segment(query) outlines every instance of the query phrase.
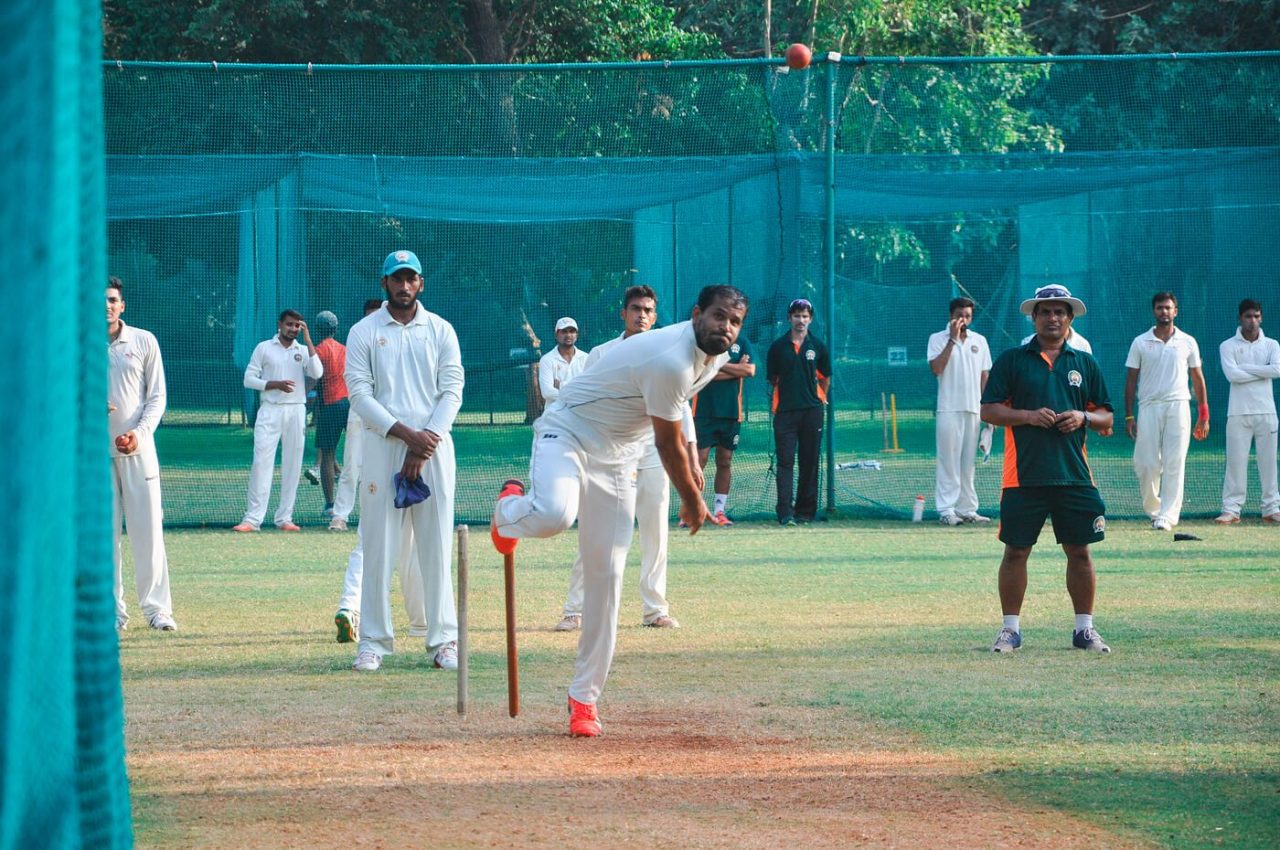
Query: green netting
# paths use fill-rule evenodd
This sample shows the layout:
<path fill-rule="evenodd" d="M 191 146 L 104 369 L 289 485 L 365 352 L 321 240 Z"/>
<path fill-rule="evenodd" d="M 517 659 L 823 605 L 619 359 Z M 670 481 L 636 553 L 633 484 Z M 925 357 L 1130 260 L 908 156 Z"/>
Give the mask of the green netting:
<path fill-rule="evenodd" d="M 829 496 L 842 512 L 906 516 L 916 494 L 932 495 L 934 380 L 925 361 L 926 337 L 946 324 L 948 299 L 966 293 L 979 303 L 975 325 L 999 352 L 1031 331 L 1016 305 L 1039 284 L 1062 281 L 1091 307 L 1077 328 L 1093 342 L 1113 396 L 1122 400 L 1127 344 L 1151 325 L 1150 295 L 1167 288 L 1182 298 L 1180 325 L 1201 343 L 1215 426 L 1210 440 L 1190 450 L 1186 515 L 1216 513 L 1221 485 L 1227 386 L 1217 362 L 1217 344 L 1235 331 L 1237 301 L 1249 295 L 1276 310 L 1280 253 L 1280 53 L 1118 59 L 844 60 L 797 72 L 763 61 L 605 66 L 347 67 L 109 64 L 105 66 L 110 267 L 129 287 L 127 319 L 157 333 L 166 358 L 170 409 L 159 437 L 168 521 L 175 524 L 231 524 L 242 515 L 250 457 L 254 397 L 241 388 L 241 373 L 254 344 L 271 336 L 279 309 L 334 310 L 345 332 L 377 289 L 381 258 L 395 247 L 415 249 L 427 265 L 425 304 L 455 324 L 463 349 L 468 382 L 459 427 L 459 520 L 486 521 L 499 483 L 528 463 L 531 365 L 550 346 L 556 317 L 575 316 L 586 349 L 619 333 L 619 295 L 632 282 L 655 287 L 662 321 L 683 319 L 703 284 L 732 282 L 754 299 L 745 332 L 759 353 L 785 329 L 785 305 L 795 296 L 810 296 L 835 357 L 833 439 L 823 470 Z M 764 380 L 749 383 L 748 419 L 736 461 L 732 510 L 737 516 L 766 515 L 772 510 L 771 436 Z M 1114 517 L 1140 514 L 1131 443 L 1122 436 L 1090 440 L 1095 473 Z M 991 463 L 978 467 L 983 508 L 994 509 L 998 496 L 1000 440 Z M 322 523 L 320 489 L 302 484 L 297 521 Z M 887 452 L 883 400 L 896 400 L 899 453 Z"/>
<path fill-rule="evenodd" d="M 106 420 L 106 375 L 101 294 L 77 283 L 106 275 L 101 72 L 101 5 L 95 0 L 15 0 L 0 7 L 0 52 L 10 70 L 0 85 L 0 283 L 10 325 L 0 341 L 5 366 L 0 381 L 10 424 L 5 471 L 6 506 L 0 514 L 0 535 L 7 543 L 0 574 L 9 599 L 5 615 L 6 649 L 0 705 L 0 848 L 129 847 L 131 839 L 118 648 L 114 624 Z"/>

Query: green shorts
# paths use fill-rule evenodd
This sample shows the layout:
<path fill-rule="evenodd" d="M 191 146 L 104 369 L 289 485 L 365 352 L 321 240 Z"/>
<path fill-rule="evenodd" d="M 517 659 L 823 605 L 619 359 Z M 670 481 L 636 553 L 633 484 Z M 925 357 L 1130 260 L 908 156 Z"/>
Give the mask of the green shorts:
<path fill-rule="evenodd" d="M 1008 545 L 1021 548 L 1035 546 L 1046 518 L 1051 518 L 1056 542 L 1065 545 L 1084 545 L 1102 541 L 1105 535 L 1105 503 L 1096 487 L 1085 485 L 1068 486 L 1022 487 L 1005 489 L 1002 494 L 1000 512 L 999 540 Z"/>
<path fill-rule="evenodd" d="M 715 417 L 717 418 L 694 419 L 697 443 L 700 449 L 708 449 L 714 446 L 732 451 L 738 447 L 740 432 L 740 422 L 734 418 Z"/>

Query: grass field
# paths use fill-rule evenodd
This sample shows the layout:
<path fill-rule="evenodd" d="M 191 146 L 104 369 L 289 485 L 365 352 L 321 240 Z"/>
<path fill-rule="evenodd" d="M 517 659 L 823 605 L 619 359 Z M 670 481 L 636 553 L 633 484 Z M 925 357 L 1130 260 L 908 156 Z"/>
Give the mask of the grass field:
<path fill-rule="evenodd" d="M 988 652 L 1000 621 L 994 574 L 1001 549 L 991 529 L 841 521 L 790 530 L 759 523 L 672 537 L 669 598 L 683 629 L 641 629 L 634 551 L 627 575 L 617 657 L 601 706 L 604 738 L 569 740 L 563 701 L 577 639 L 551 630 L 559 613 L 576 536 L 522 543 L 517 566 L 523 712 L 516 720 L 506 716 L 500 564 L 480 527 L 471 533 L 471 710 L 464 720 L 455 713 L 456 675 L 433 670 L 422 648 L 406 638 L 377 674 L 351 672 L 352 647 L 334 643 L 331 619 L 352 535 L 183 531 L 168 534 L 178 633 L 132 629 L 121 636 L 129 766 L 139 847 L 689 846 L 694 847 L 1276 847 L 1280 832 L 1280 531 L 1256 524 L 1220 529 L 1208 523 L 1183 523 L 1204 541 L 1177 543 L 1136 523 L 1114 523 L 1095 552 L 1100 576 L 1096 623 L 1115 651 L 1105 657 L 1069 650 L 1072 621 L 1060 550 L 1044 544 L 1033 554 L 1022 650 L 1010 657 Z"/>
<path fill-rule="evenodd" d="M 908 517 L 916 494 L 924 495 L 932 512 L 935 468 L 934 418 L 931 411 L 901 411 L 899 441 L 903 453 L 884 453 L 884 424 L 866 411 L 843 410 L 836 423 L 835 463 L 871 458 L 882 463 L 883 469 L 836 472 L 836 504 L 842 516 L 865 518 Z M 157 431 L 166 517 L 168 525 L 229 527 L 241 519 L 252 452 L 252 430 L 236 425 L 209 427 L 166 427 Z M 463 424 L 453 430 L 459 472 L 455 511 L 460 520 L 486 523 L 494 495 L 505 478 L 527 474 L 531 432 L 528 426 Z M 758 413 L 743 429 L 740 449 L 735 453 L 733 501 L 736 516 L 762 519 L 773 514 L 776 490 L 771 470 L 772 432 L 768 418 Z M 1141 516 L 1138 488 L 1132 465 L 1132 442 L 1122 435 L 1109 438 L 1090 437 L 1088 445 L 1094 474 L 1112 519 Z M 1205 443 L 1193 443 L 1186 464 L 1184 517 L 1213 517 L 1219 512 L 1224 461 L 1221 427 Z M 998 509 L 1003 436 L 997 436 L 991 462 L 977 466 L 975 484 L 984 513 Z M 307 528 L 327 525 L 320 488 L 303 483 L 299 487 L 295 521 Z M 1259 488 L 1255 466 L 1249 465 L 1249 500 L 1245 511 L 1256 511 Z M 273 488 L 268 523 L 275 506 L 278 483 Z M 314 449 L 307 447 L 306 464 L 314 463 Z M 825 472 L 820 486 L 825 507 Z"/>

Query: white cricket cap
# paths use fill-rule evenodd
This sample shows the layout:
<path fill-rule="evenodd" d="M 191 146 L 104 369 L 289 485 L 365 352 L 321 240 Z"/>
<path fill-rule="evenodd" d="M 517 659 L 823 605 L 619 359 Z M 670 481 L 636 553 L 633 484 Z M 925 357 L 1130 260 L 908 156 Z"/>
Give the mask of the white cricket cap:
<path fill-rule="evenodd" d="M 558 332 L 567 328 L 578 329 L 576 321 L 571 317 L 561 317 L 556 323 L 554 331 Z"/>

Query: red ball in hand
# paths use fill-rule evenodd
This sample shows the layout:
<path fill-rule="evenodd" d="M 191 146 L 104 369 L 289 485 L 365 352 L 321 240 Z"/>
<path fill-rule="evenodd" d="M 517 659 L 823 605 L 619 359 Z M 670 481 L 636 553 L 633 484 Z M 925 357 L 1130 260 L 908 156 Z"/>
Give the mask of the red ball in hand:
<path fill-rule="evenodd" d="M 801 43 L 794 43 L 789 46 L 786 51 L 785 56 L 786 63 L 790 68 L 798 70 L 809 67 L 812 57 L 812 53 L 809 47 Z"/>
<path fill-rule="evenodd" d="M 115 438 L 114 442 L 116 449 L 122 453 L 127 454 L 131 451 L 131 438 L 129 434 L 125 433 Z"/>

